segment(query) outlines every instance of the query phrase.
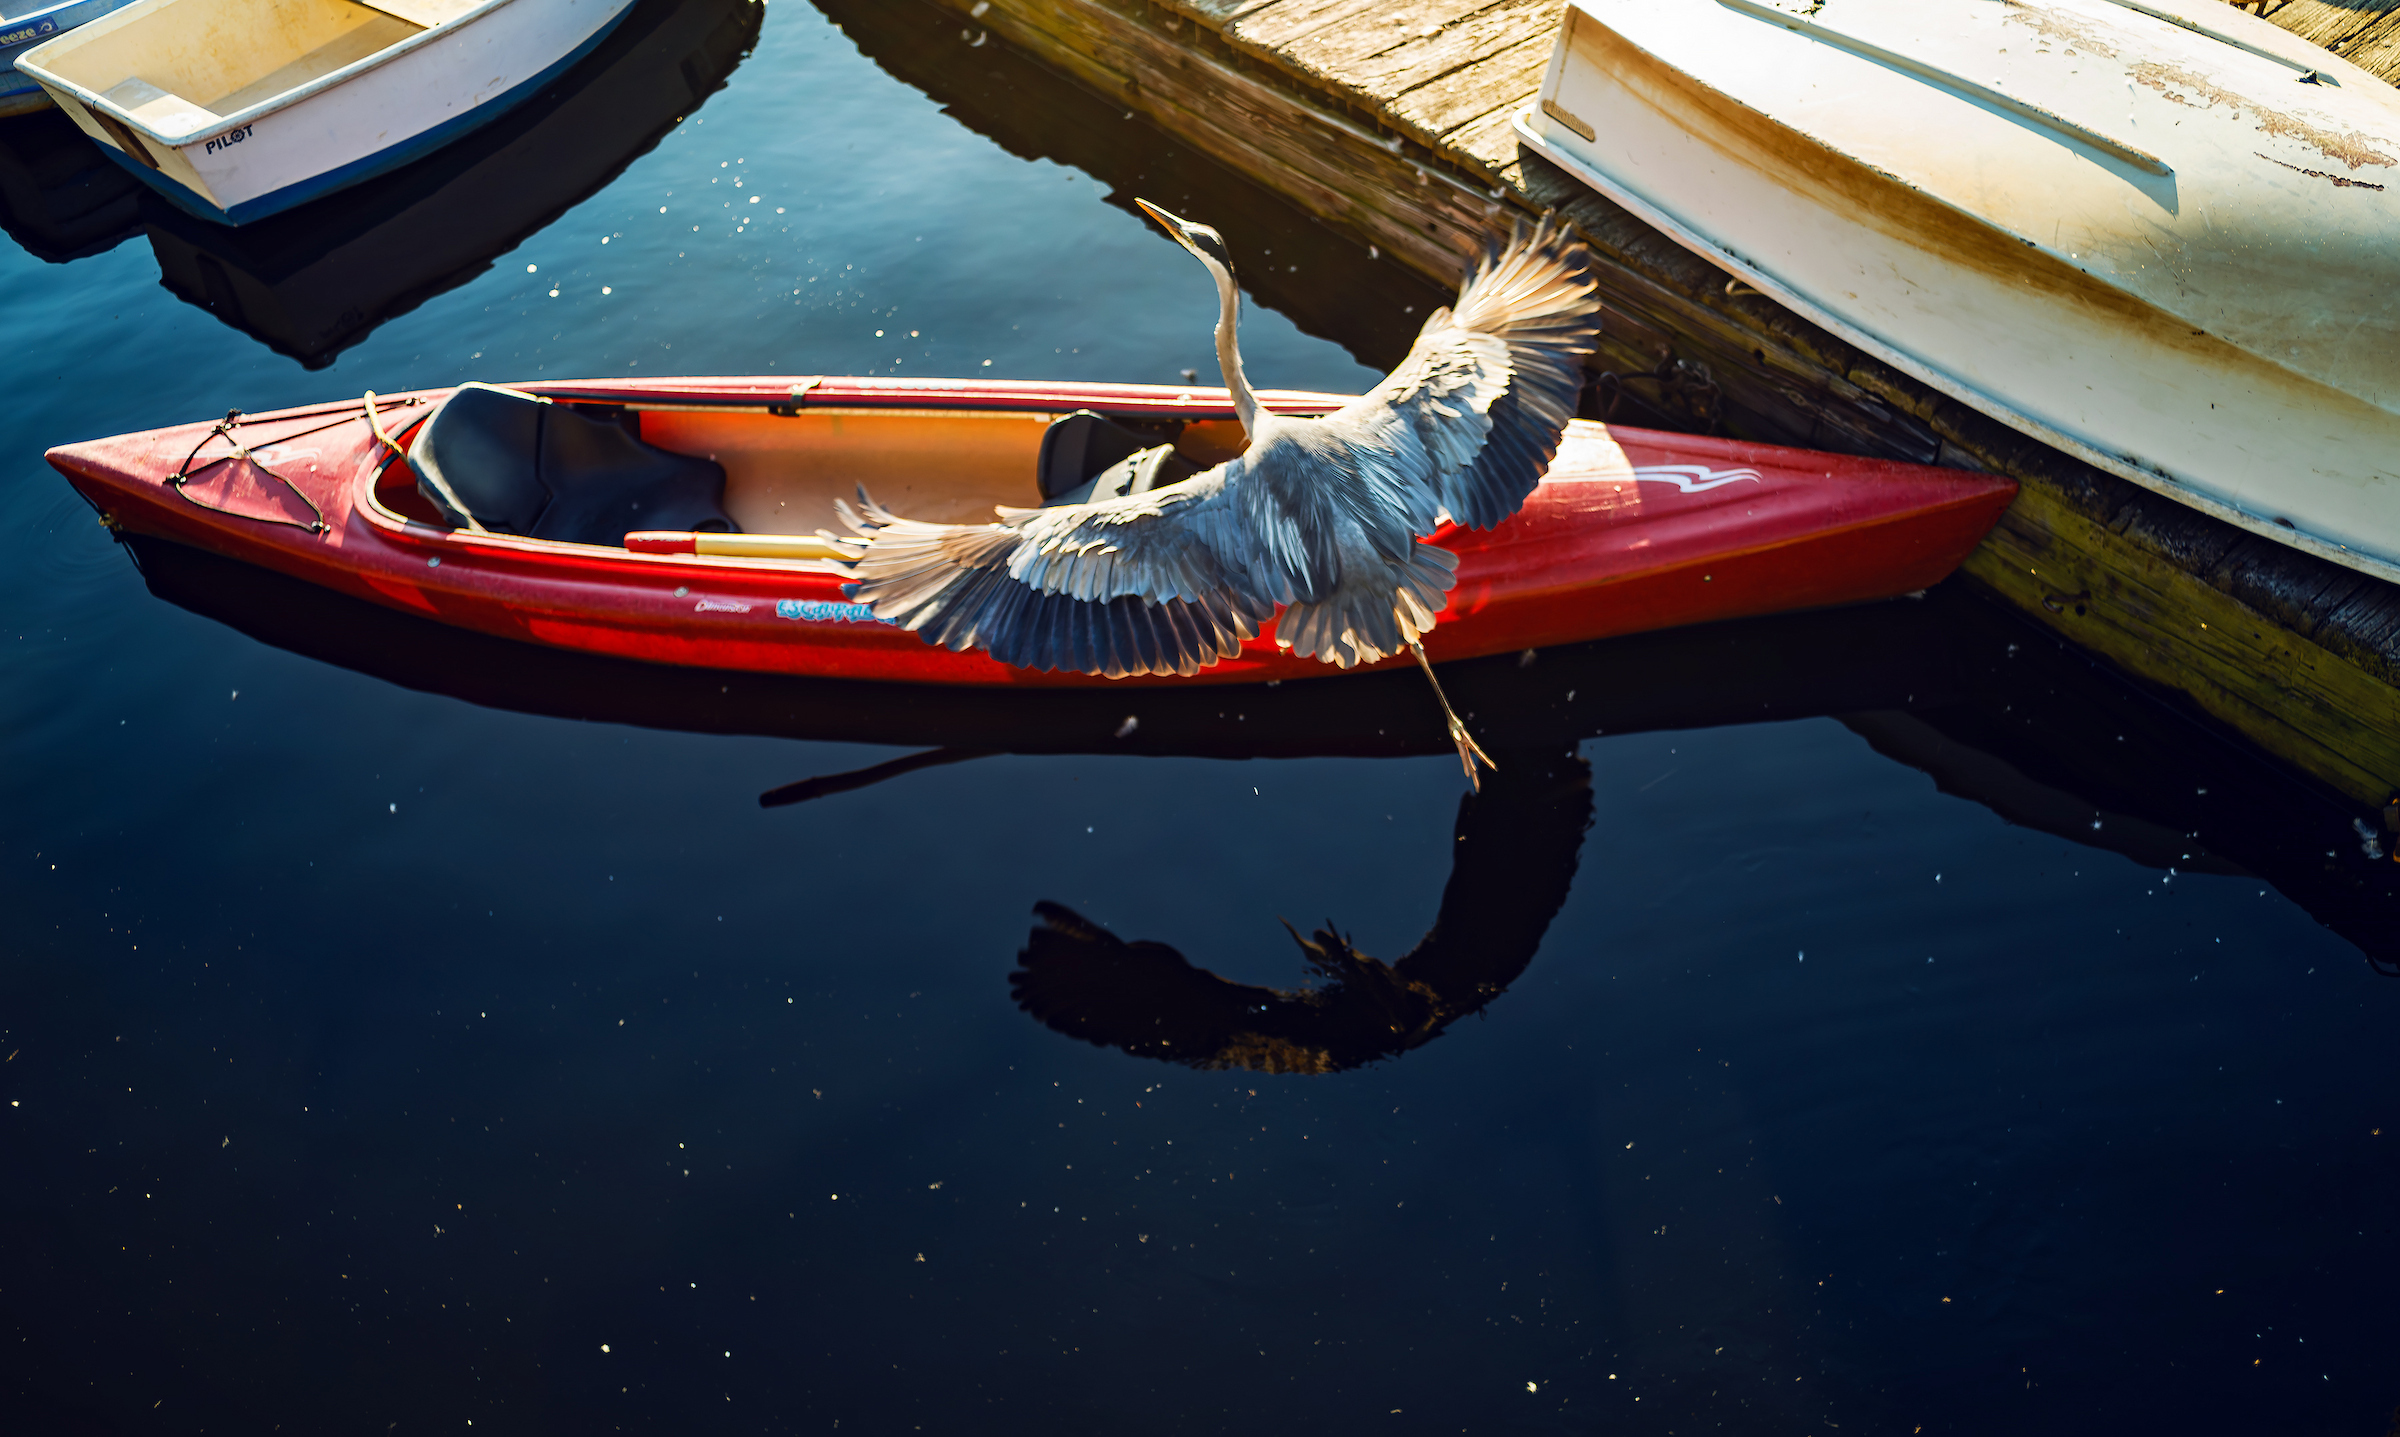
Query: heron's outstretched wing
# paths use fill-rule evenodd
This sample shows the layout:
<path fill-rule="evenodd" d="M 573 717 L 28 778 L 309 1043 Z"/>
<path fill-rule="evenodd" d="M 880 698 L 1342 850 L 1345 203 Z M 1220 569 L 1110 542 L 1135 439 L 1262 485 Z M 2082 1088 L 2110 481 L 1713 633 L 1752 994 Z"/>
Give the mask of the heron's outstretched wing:
<path fill-rule="evenodd" d="M 838 505 L 845 522 L 867 539 L 865 551 L 850 567 L 859 580 L 846 591 L 881 617 L 956 652 L 978 645 L 1011 666 L 1102 674 L 1194 673 L 1238 652 L 1275 610 L 1252 577 L 1243 513 L 1226 499 L 1227 465 L 1176 485 L 1090 504 L 1041 509 L 1002 508 L 994 525 L 948 525 L 906 520 L 875 504 L 861 489 L 859 511 Z"/>
<path fill-rule="evenodd" d="M 842 515 L 866 540 L 849 593 L 880 617 L 955 651 L 978 645 L 1011 666 L 1103 674 L 1192 673 L 1231 656 L 1286 604 L 1279 641 L 1345 667 L 1391 655 L 1433 623 L 1456 568 L 1449 554 L 1419 543 L 1443 509 L 1470 527 L 1492 527 L 1519 508 L 1556 452 L 1598 324 L 1588 250 L 1548 216 L 1469 272 L 1456 307 L 1431 318 L 1404 364 L 1371 394 L 1321 421 L 1258 415 L 1246 455 L 1176 485 L 1092 504 L 1033 510 L 1002 509 L 996 525 L 939 525 L 901 519 L 860 494 L 862 508 Z"/>
<path fill-rule="evenodd" d="M 1463 526 L 1488 529 L 1515 513 L 1540 480 L 1576 407 L 1583 358 L 1597 341 L 1600 308 L 1588 249 L 1563 223 L 1545 215 L 1529 234 L 1520 224 L 1508 246 L 1487 253 L 1462 282 L 1457 304 L 1430 315 L 1409 355 L 1379 387 L 1324 422 L 1331 430 L 1358 434 L 1367 461 L 1391 472 L 1381 476 L 1388 485 L 1422 485 Z"/>

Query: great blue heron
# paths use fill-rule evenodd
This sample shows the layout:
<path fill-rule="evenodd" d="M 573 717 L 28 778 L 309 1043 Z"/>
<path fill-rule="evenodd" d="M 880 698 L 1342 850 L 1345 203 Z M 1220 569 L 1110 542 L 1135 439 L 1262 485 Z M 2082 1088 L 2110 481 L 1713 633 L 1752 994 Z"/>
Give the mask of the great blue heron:
<path fill-rule="evenodd" d="M 1262 410 L 1247 382 L 1235 339 L 1239 297 L 1228 247 L 1219 232 L 1136 201 L 1211 272 L 1220 294 L 1217 357 L 1249 445 L 1240 456 L 1175 484 L 1089 503 L 1033 509 L 1001 508 L 993 525 L 944 525 L 902 519 L 860 492 L 860 511 L 841 515 L 865 539 L 848 593 L 882 618 L 956 651 L 978 645 L 1006 664 L 1098 674 L 1191 673 L 1232 655 L 1283 607 L 1276 642 L 1345 669 L 1411 650 L 1434 688 L 1469 781 L 1488 760 L 1446 700 L 1419 640 L 1445 606 L 1457 562 L 1446 550 L 1421 542 L 1447 515 L 1466 527 L 1492 528 L 1514 513 L 1539 482 L 1572 415 L 1600 311 L 1586 246 L 1548 216 L 1469 266 L 1455 306 L 1431 314 L 1404 362 L 1370 393 L 1325 418 L 1290 418 Z"/>

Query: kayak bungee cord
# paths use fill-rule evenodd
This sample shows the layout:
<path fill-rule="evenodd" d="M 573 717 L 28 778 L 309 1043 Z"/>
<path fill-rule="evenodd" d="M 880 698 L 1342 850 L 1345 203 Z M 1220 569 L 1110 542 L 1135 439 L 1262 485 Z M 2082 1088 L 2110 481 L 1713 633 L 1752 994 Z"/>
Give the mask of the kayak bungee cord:
<path fill-rule="evenodd" d="M 288 525 L 316 535 L 328 531 L 321 508 L 292 481 L 258 459 L 251 449 L 232 436 L 243 412 L 234 408 L 194 445 L 177 471 L 165 480 L 168 487 L 188 503 L 203 510 L 265 523 Z M 248 514 L 206 502 L 189 494 L 184 486 L 200 473 L 233 459 L 244 459 L 254 468 L 277 480 L 309 509 L 313 517 L 309 524 L 283 517 Z M 201 448 L 213 439 L 222 437 L 234 446 L 228 453 L 214 457 L 195 470 L 191 467 Z M 310 431 L 283 437 L 275 442 L 282 443 L 348 422 L 346 418 Z"/>
<path fill-rule="evenodd" d="M 320 506 L 288 478 L 261 461 L 250 447 L 235 439 L 233 432 L 242 420 L 243 412 L 234 408 L 194 445 L 179 468 L 165 480 L 166 485 L 186 502 L 206 511 L 257 522 L 284 525 L 317 535 L 329 530 Z M 283 517 L 248 514 L 206 502 L 191 495 L 184 486 L 209 468 L 238 458 L 278 481 L 309 509 L 314 519 L 308 523 Z M 366 417 L 376 437 L 405 461 L 405 455 L 383 428 L 372 390 L 365 394 Z M 339 417 L 317 426 L 279 437 L 269 445 L 269 449 L 352 422 L 344 407 Z M 206 444 L 219 437 L 228 441 L 234 447 L 194 468 L 192 463 Z M 395 402 L 394 407 L 411 407 L 424 402 L 414 397 Z"/>

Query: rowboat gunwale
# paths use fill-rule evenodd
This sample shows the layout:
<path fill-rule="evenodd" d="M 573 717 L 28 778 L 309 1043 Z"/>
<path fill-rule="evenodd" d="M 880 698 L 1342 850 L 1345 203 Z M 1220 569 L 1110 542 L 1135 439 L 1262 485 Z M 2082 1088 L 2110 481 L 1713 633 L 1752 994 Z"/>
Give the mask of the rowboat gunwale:
<path fill-rule="evenodd" d="M 19 68 L 44 86 L 63 91 L 148 138 L 177 149 L 234 131 L 388 64 L 428 44 L 447 38 L 518 0 L 481 0 L 473 9 L 429 27 L 298 86 L 203 125 L 176 132 L 165 131 L 137 117 L 100 93 L 39 63 L 41 52 L 71 38 L 90 39 L 137 22 L 150 14 L 195 0 L 133 0 L 109 15 L 47 40 L 17 59 Z M 352 0 L 368 9 L 378 9 L 366 0 Z"/>

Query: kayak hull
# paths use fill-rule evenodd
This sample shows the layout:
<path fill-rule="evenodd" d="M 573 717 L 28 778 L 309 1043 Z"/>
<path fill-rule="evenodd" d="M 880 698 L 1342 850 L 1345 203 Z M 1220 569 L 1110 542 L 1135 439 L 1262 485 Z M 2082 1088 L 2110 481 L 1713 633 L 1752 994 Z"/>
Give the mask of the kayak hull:
<path fill-rule="evenodd" d="M 411 478 L 374 437 L 360 401 L 242 417 L 231 438 L 205 422 L 61 447 L 48 456 L 112 527 L 195 546 L 408 613 L 509 639 L 662 664 L 864 680 L 987 686 L 1261 682 L 1335 672 L 1276 647 L 1272 629 L 1199 676 L 1107 677 L 1009 668 L 980 653 L 935 648 L 844 598 L 844 576 L 811 561 L 657 554 L 453 530 L 404 512 L 415 500 Z M 1518 514 L 1489 532 L 1445 526 L 1431 540 L 1458 555 L 1458 583 L 1425 646 L 1440 661 L 1727 619 L 1888 598 L 1924 589 L 1950 574 L 2008 506 L 2015 485 L 1995 476 L 1576 421 L 1549 475 Z M 1121 418 L 1224 422 L 1233 415 L 1223 391 L 1090 384 L 766 378 L 602 381 L 526 386 L 557 401 L 631 407 L 662 434 L 702 419 L 817 413 L 896 423 L 953 413 L 1040 419 L 1087 406 Z M 377 398 L 386 430 L 401 439 L 447 390 Z M 1285 414 L 1326 413 L 1344 397 L 1270 392 L 1264 402 Z M 188 462 L 196 477 L 179 488 L 167 481 Z"/>

